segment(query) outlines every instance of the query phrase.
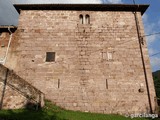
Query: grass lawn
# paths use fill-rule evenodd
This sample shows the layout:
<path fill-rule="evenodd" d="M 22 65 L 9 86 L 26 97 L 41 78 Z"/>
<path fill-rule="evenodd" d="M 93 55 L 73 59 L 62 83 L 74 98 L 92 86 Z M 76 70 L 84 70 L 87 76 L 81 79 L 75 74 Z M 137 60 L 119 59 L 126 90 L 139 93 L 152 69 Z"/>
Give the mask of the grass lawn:
<path fill-rule="evenodd" d="M 151 120 L 153 119 L 138 118 L 130 119 L 132 118 L 127 118 L 123 116 L 118 115 L 114 115 L 108 114 L 110 115 L 104 114 L 87 113 L 81 112 L 76 112 L 62 109 L 54 105 L 49 102 L 46 102 L 46 104 L 45 108 L 42 109 L 37 111 L 35 110 L 20 109 L 18 110 L 1 110 L 0 113 L 0 120 Z M 159 118 L 155 119 L 158 120 L 158 119 Z"/>

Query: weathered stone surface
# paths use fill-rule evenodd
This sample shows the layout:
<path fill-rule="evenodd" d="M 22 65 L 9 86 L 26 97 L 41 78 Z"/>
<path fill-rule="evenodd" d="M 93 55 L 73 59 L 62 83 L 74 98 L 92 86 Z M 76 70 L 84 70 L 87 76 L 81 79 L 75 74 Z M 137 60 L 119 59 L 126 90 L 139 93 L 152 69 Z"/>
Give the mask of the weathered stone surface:
<path fill-rule="evenodd" d="M 2 65 L 0 65 L 0 109 L 15 109 L 24 107 L 28 107 L 26 106 L 31 103 L 39 106 L 39 105 L 43 106 L 44 104 L 44 97 L 43 93 L 38 90 L 28 83 L 18 76 L 12 71 Z"/>
<path fill-rule="evenodd" d="M 60 10 L 21 10 L 18 28 L 14 36 L 6 66 L 15 70 L 17 74 L 40 90 L 45 93 L 46 98 L 65 108 L 73 110 L 107 113 L 118 113 L 122 114 L 127 113 L 141 113 L 150 111 L 143 66 L 137 34 L 137 28 L 136 28 L 134 15 L 132 12 L 110 11 L 74 11 L 66 10 L 68 11 Z M 151 73 L 149 60 L 146 43 L 142 46 L 143 50 L 144 62 L 145 62 L 149 87 L 152 109 L 155 110 L 155 100 L 154 102 L 155 93 L 153 81 Z M 90 24 L 79 24 L 79 16 L 81 13 L 90 15 Z M 45 62 L 46 58 L 46 52 L 56 52 L 55 62 Z M 138 12 L 138 19 L 142 37 L 144 34 L 142 22 L 141 13 Z M 108 59 L 108 53 L 112 53 L 112 60 Z M 144 92 L 138 92 L 141 87 L 143 88 Z"/>
<path fill-rule="evenodd" d="M 4 61 L 3 60 L 5 57 L 8 44 L 9 40 L 9 33 L 5 31 L 6 32 L 0 32 L 1 33 L 0 36 L 0 61 Z"/>

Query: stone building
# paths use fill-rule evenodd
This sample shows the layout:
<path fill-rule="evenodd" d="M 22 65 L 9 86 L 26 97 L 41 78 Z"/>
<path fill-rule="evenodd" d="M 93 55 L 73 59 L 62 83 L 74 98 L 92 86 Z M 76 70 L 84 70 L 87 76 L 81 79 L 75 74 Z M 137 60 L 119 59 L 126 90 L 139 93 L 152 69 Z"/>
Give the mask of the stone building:
<path fill-rule="evenodd" d="M 0 109 L 15 109 L 25 107 L 30 107 L 34 105 L 35 106 L 36 104 L 36 108 L 37 108 L 44 105 L 44 94 L 39 90 L 32 85 L 16 74 L 13 70 L 9 69 L 4 66 L 8 58 L 7 58 L 10 51 L 10 48 L 14 33 L 17 28 L 17 27 L 9 25 L 10 26 L 0 26 L 0 59 L 1 57 L 0 62 Z"/>
<path fill-rule="evenodd" d="M 22 4 L 24 5 L 18 4 L 14 6 L 20 14 L 18 27 L 13 36 L 5 65 L 7 67 L 15 71 L 15 73 L 45 94 L 45 98 L 50 100 L 58 105 L 67 109 L 103 113 L 117 113 L 121 114 L 132 113 L 146 113 L 155 112 L 155 107 L 156 103 L 155 98 L 155 91 L 151 71 L 146 41 L 144 37 L 144 31 L 142 19 L 142 16 L 148 7 L 148 5 L 137 5 L 115 4 L 45 4 Z"/>

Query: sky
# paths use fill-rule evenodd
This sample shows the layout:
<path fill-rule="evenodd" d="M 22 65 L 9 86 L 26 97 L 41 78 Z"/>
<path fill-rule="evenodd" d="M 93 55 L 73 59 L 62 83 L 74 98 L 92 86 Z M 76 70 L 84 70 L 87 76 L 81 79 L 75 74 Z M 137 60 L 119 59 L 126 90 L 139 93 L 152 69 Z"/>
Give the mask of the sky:
<path fill-rule="evenodd" d="M 77 4 L 75 3 L 97 4 L 101 4 L 105 3 L 105 4 L 109 3 L 116 4 L 133 4 L 133 0 L 0 0 L 0 25 L 17 25 L 18 23 L 18 15 L 16 11 L 12 5 L 12 3 L 17 4 L 29 3 L 33 4 L 38 3 L 70 3 Z M 160 32 L 160 0 L 135 0 L 136 4 L 150 4 L 150 6 L 147 10 L 143 16 L 143 20 L 145 29 L 145 33 L 146 35 L 154 33 Z M 158 35 L 146 36 L 148 49 L 149 50 L 150 60 L 152 68 L 152 71 L 160 70 L 160 54 L 158 54 L 155 53 L 159 53 L 160 51 L 160 34 L 156 34 Z"/>
<path fill-rule="evenodd" d="M 0 25 L 16 25 L 17 23 L 18 13 L 17 12 L 12 5 L 12 2 L 9 0 L 0 0 Z"/>

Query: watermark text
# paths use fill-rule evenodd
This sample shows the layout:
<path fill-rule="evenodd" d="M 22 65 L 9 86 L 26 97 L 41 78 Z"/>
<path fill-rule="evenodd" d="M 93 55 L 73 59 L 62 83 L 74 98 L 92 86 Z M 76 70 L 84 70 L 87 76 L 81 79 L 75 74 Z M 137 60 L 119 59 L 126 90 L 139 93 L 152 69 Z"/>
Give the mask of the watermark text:
<path fill-rule="evenodd" d="M 136 118 L 150 118 L 155 119 L 153 118 L 158 118 L 158 114 L 151 114 L 144 113 L 140 114 L 126 114 L 125 117 Z"/>

